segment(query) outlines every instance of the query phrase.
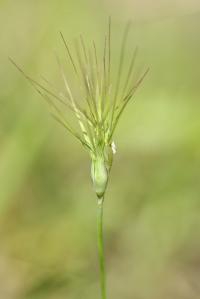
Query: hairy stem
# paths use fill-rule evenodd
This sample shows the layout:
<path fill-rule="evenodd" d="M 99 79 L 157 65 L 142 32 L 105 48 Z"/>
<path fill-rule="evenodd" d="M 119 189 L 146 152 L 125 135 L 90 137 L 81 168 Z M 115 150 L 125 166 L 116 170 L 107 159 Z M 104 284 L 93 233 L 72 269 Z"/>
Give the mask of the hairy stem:
<path fill-rule="evenodd" d="M 101 299 L 106 299 L 106 282 L 105 263 L 104 250 L 103 231 L 103 206 L 104 198 L 100 198 L 99 200 L 98 198 L 98 207 L 97 224 L 98 242 L 98 255 L 99 259 L 100 277 L 101 296 Z"/>

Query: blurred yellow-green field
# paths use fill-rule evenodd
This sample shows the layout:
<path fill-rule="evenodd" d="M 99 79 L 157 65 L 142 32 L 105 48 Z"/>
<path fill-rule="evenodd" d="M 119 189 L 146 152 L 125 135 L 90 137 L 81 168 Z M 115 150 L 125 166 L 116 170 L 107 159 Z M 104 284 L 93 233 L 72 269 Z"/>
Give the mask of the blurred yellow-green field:
<path fill-rule="evenodd" d="M 98 263 L 96 249 L 96 201 L 90 178 L 90 162 L 87 153 L 78 142 L 50 117 L 48 106 L 9 61 L 8 56 L 12 57 L 29 75 L 41 82 L 44 75 L 60 90 L 62 84 L 55 58 L 55 51 L 64 61 L 65 51 L 58 31 L 63 32 L 70 45 L 81 33 L 89 44 L 94 39 L 99 47 L 103 44 L 104 34 L 107 29 L 108 16 L 112 16 L 112 55 L 114 70 L 118 60 L 121 36 L 128 19 L 133 22 L 129 39 L 128 52 L 138 45 L 139 51 L 137 60 L 138 72 L 146 66 L 150 66 L 150 71 L 123 115 L 115 136 L 117 151 L 106 196 L 104 220 L 108 299 L 200 299 L 200 88 L 200 2 L 196 0 L 187 1 L 107 0 L 73 0 L 50 1 L 0 0 L 0 277 L 0 299 L 99 299 L 100 295 L 98 276 Z"/>

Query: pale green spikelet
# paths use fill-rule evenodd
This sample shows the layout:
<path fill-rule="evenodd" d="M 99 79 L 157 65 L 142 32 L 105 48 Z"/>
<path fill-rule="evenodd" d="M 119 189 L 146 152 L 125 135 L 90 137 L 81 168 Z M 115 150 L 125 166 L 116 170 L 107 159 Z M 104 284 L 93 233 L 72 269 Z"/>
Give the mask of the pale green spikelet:
<path fill-rule="evenodd" d="M 116 81 L 112 80 L 111 45 L 111 19 L 109 18 L 108 32 L 105 36 L 103 48 L 103 55 L 99 58 L 94 40 L 91 46 L 88 50 L 82 35 L 75 43 L 75 52 L 71 51 L 62 33 L 60 33 L 63 43 L 65 47 L 67 56 L 71 64 L 77 85 L 77 89 L 80 89 L 81 101 L 77 97 L 77 93 L 72 91 L 69 80 L 59 59 L 57 58 L 60 73 L 65 91 L 62 93 L 52 91 L 52 84 L 50 89 L 39 83 L 24 73 L 24 72 L 10 57 L 10 60 L 31 84 L 42 97 L 46 100 L 50 107 L 53 117 L 81 142 L 84 147 L 88 150 L 92 163 L 91 168 L 91 176 L 94 189 L 98 197 L 103 197 L 106 189 L 113 160 L 116 149 L 113 139 L 114 132 L 122 113 L 146 75 L 149 69 L 147 69 L 139 79 L 135 83 L 131 82 L 133 78 L 135 61 L 137 53 L 137 46 L 134 50 L 125 77 L 125 82 L 122 82 L 122 74 L 124 67 L 125 53 L 130 24 L 126 26 L 122 39 L 120 53 L 119 64 Z M 73 113 L 81 132 L 77 132 L 73 127 L 66 119 L 66 114 L 62 109 L 67 108 Z"/>
<path fill-rule="evenodd" d="M 105 163 L 104 157 L 98 156 L 92 160 L 91 169 L 91 176 L 93 183 L 94 190 L 96 193 L 98 198 L 102 198 L 103 197 L 107 186 L 108 180 L 108 170 L 106 166 L 106 161 Z"/>

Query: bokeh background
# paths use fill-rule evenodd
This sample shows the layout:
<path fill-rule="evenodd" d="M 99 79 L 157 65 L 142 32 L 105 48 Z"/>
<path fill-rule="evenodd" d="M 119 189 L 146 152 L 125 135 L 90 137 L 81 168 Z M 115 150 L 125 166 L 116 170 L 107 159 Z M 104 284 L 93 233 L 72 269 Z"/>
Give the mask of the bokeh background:
<path fill-rule="evenodd" d="M 60 29 L 70 41 L 82 33 L 88 41 L 93 39 L 101 41 L 107 27 L 108 15 L 112 15 L 112 57 L 117 62 L 120 35 L 128 19 L 132 19 L 132 30 L 128 47 L 139 45 L 138 66 L 150 66 L 150 73 L 126 111 L 115 135 L 117 151 L 105 203 L 105 234 L 108 288 L 109 298 L 122 299 L 195 299 L 200 297 L 200 138 L 200 1 L 161 0 L 155 1 L 123 0 L 82 0 L 54 1 L 0 0 L 0 299 L 89 299 L 100 298 L 96 246 L 96 200 L 91 187 L 89 158 L 82 146 L 51 118 L 46 104 L 8 60 L 9 55 L 30 75 L 40 81 L 42 75 L 54 80 L 55 85 L 59 88 L 60 81 L 53 51 L 64 57 L 65 53 L 59 34 Z"/>

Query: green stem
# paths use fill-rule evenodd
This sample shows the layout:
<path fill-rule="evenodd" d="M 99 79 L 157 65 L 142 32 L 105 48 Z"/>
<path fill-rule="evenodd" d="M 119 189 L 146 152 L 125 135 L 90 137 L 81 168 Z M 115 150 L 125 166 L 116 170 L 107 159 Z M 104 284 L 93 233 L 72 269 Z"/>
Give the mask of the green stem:
<path fill-rule="evenodd" d="M 97 223 L 98 241 L 98 255 L 99 259 L 100 275 L 100 279 L 101 295 L 101 299 L 106 299 L 106 284 L 105 265 L 104 249 L 103 234 L 103 204 L 104 198 L 100 198 L 99 200 L 98 198 L 98 210 Z"/>

